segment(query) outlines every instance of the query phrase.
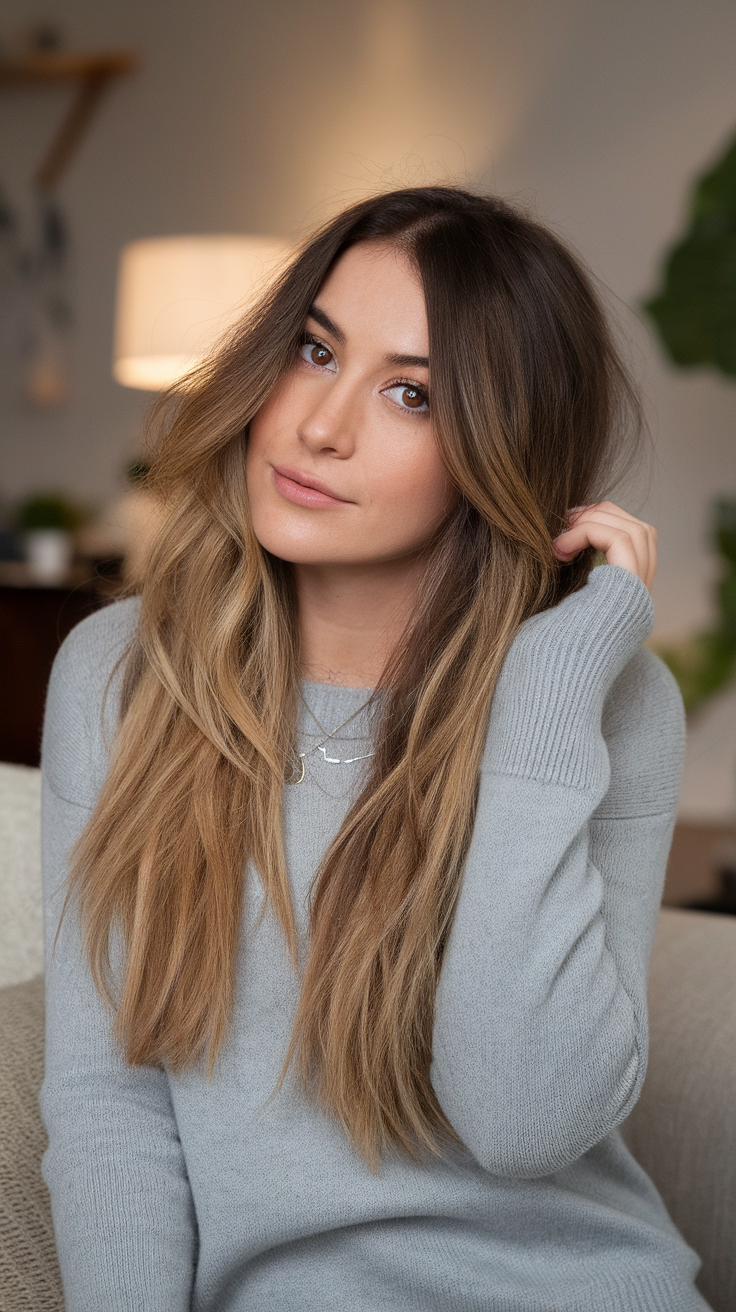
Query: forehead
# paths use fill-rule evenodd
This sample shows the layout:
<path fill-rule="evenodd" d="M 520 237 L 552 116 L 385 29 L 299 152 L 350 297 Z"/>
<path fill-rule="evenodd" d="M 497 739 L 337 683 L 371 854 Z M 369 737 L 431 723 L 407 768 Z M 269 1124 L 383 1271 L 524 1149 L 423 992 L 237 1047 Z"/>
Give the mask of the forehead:
<path fill-rule="evenodd" d="M 428 355 L 428 333 L 424 295 L 419 276 L 406 254 L 399 247 L 387 242 L 369 241 L 353 246 L 339 258 L 315 298 L 315 304 L 325 311 L 344 334 L 348 345 L 361 338 L 375 340 L 382 353 Z"/>

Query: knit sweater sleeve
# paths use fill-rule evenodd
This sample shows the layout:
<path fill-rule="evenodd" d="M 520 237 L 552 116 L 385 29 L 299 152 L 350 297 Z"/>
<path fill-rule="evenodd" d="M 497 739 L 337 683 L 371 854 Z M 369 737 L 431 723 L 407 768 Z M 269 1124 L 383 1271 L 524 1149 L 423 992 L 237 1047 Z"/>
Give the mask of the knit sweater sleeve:
<path fill-rule="evenodd" d="M 678 687 L 663 663 L 641 644 L 651 631 L 654 609 L 644 583 L 624 567 L 598 566 L 583 589 L 522 624 L 504 664 L 495 693 L 481 775 L 477 816 L 451 935 L 445 952 L 436 999 L 432 1081 L 442 1108 L 465 1144 L 485 1169 L 506 1177 L 529 1178 L 550 1174 L 573 1162 L 625 1119 L 640 1094 L 647 1059 L 647 971 L 675 816 L 684 748 L 684 714 Z"/>
<path fill-rule="evenodd" d="M 54 947 L 66 887 L 70 850 L 90 818 L 107 766 L 107 746 L 112 738 L 119 677 L 111 683 L 104 735 L 99 725 L 104 686 L 135 627 L 136 602 L 118 603 L 82 622 L 63 644 L 54 665 L 47 696 L 42 753 L 42 830 L 45 934 L 46 1058 L 40 1105 L 49 1140 L 42 1167 L 50 1195 L 67 1312 L 130 1312 L 134 1308 L 179 1312 L 190 1308 L 196 1246 L 194 1208 L 165 1073 L 154 1068 L 128 1067 L 111 1039 L 111 1018 L 96 992 L 82 949 L 79 927 L 71 906 L 64 918 Z"/>

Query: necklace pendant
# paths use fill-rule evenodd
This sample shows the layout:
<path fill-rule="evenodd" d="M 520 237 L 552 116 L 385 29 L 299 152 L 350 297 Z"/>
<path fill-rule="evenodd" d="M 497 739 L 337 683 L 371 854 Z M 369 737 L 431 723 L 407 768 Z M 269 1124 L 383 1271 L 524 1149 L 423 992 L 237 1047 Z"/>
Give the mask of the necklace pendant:
<path fill-rule="evenodd" d="M 334 758 L 327 755 L 326 747 L 320 746 L 314 750 L 318 750 L 322 753 L 323 759 L 326 763 L 335 764 L 351 764 L 361 760 L 368 759 L 374 756 L 375 752 L 365 753 L 352 758 Z M 303 753 L 304 757 L 309 753 Z"/>
<path fill-rule="evenodd" d="M 318 749 L 322 754 L 325 762 L 339 764 L 343 763 L 341 758 L 333 758 L 328 756 L 326 748 L 321 745 Z"/>
<path fill-rule="evenodd" d="M 292 761 L 292 770 L 290 776 L 285 779 L 285 783 L 291 785 L 298 785 L 305 779 L 305 758 L 315 752 L 321 752 L 324 762 L 331 764 L 350 764 L 366 759 L 375 755 L 374 751 L 351 758 L 335 758 L 328 755 L 325 745 L 328 741 L 333 740 L 335 735 L 356 717 L 363 710 L 371 703 L 372 696 L 334 729 L 330 732 L 326 732 L 304 699 L 303 694 L 300 694 L 302 702 L 324 736 L 320 741 L 306 751 L 298 753 L 297 761 Z"/>

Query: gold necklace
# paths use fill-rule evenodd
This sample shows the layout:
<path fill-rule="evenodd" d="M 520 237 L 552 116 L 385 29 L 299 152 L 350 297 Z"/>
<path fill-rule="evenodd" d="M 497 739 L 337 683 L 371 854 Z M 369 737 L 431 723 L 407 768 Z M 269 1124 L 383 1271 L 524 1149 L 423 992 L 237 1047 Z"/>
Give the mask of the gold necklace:
<path fill-rule="evenodd" d="M 305 776 L 305 758 L 317 751 L 321 750 L 325 762 L 333 764 L 350 764 L 374 756 L 376 751 L 350 758 L 334 758 L 327 755 L 324 744 L 330 740 L 368 706 L 373 697 L 370 697 L 335 728 L 331 732 L 327 732 L 307 703 L 300 691 L 301 700 L 318 727 L 325 736 L 315 745 L 303 752 L 298 753 L 297 760 L 300 765 L 300 772 L 298 777 L 294 777 L 297 762 L 293 762 L 294 770 L 291 777 L 286 778 L 285 783 L 292 785 L 300 784 Z"/>

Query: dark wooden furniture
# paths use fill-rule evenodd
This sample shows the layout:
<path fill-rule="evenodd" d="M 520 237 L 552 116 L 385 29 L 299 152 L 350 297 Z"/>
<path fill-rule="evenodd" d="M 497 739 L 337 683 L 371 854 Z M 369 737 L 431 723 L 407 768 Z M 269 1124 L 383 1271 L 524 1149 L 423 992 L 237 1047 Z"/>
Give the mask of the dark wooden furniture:
<path fill-rule="evenodd" d="M 667 906 L 689 907 L 709 911 L 736 914 L 736 824 L 698 823 L 680 821 L 675 827 L 668 865 L 663 904 Z"/>
<path fill-rule="evenodd" d="M 36 766 L 40 764 L 40 746 L 46 688 L 54 657 L 65 636 L 78 622 L 110 600 L 110 588 L 105 580 L 92 577 L 64 587 L 55 587 L 0 583 L 0 761 Z"/>

